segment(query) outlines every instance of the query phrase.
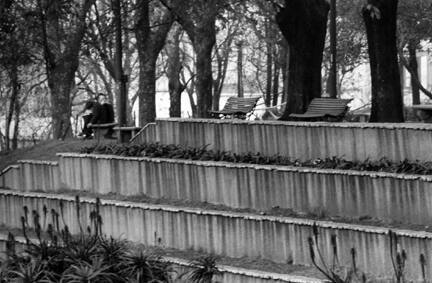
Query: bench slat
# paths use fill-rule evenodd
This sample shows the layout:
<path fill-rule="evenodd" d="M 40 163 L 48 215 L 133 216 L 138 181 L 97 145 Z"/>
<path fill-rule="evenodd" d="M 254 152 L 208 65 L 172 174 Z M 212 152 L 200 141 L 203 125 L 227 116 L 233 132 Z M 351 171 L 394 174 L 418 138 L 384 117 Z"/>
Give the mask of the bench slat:
<path fill-rule="evenodd" d="M 311 102 L 307 110 L 304 114 L 292 114 L 288 117 L 297 118 L 324 118 L 327 116 L 338 118 L 339 117 L 343 117 L 346 112 L 348 108 L 347 104 L 352 100 L 350 99 L 345 99 L 323 98 L 314 98 Z"/>
<path fill-rule="evenodd" d="M 227 101 L 222 110 L 216 111 L 210 111 L 210 113 L 214 114 L 231 115 L 235 116 L 236 115 L 245 115 L 251 112 L 255 108 L 256 104 L 260 98 L 260 97 L 246 97 L 241 98 L 237 97 L 229 97 Z"/>

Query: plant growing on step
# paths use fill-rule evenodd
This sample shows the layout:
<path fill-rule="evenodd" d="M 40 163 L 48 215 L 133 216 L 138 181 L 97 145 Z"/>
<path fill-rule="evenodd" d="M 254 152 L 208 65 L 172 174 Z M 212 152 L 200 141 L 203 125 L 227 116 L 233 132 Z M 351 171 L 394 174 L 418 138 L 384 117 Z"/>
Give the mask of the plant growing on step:
<path fill-rule="evenodd" d="M 213 255 L 208 255 L 210 256 L 201 257 L 191 261 L 191 264 L 196 267 L 190 272 L 189 278 L 192 283 L 209 283 L 213 282 L 213 278 L 221 273 L 217 267 L 216 263 L 217 261 L 217 257 Z"/>
<path fill-rule="evenodd" d="M 397 283 L 404 283 L 405 281 L 405 270 L 407 258 L 407 255 L 405 250 L 401 248 L 398 238 L 397 234 L 391 230 L 389 230 L 388 235 L 389 235 L 390 251 L 390 255 L 393 268 Z"/>
<path fill-rule="evenodd" d="M 399 162 L 394 162 L 385 158 L 376 161 L 370 160 L 360 161 L 356 162 L 347 160 L 341 157 L 337 157 L 319 158 L 306 161 L 294 160 L 286 156 L 277 155 L 271 156 L 266 156 L 256 153 L 235 154 L 228 151 L 216 151 L 207 149 L 207 145 L 197 148 L 187 147 L 176 145 L 165 145 L 155 143 L 151 144 L 130 145 L 124 144 L 99 145 L 82 148 L 79 152 L 84 153 L 104 154 L 137 157 L 170 158 L 196 160 L 205 160 L 255 164 L 267 164 L 289 166 L 308 167 L 324 169 L 356 170 L 363 171 L 374 171 L 407 174 L 411 174 L 428 175 L 432 174 L 432 162 L 425 162 L 404 160 Z"/>
<path fill-rule="evenodd" d="M 330 265 L 326 263 L 327 259 L 320 247 L 322 243 L 320 242 L 319 231 L 315 222 L 312 227 L 312 235 L 308 239 L 309 247 L 309 251 L 312 263 L 330 282 L 335 283 L 343 283 L 362 282 L 366 282 L 366 278 L 365 274 L 359 271 L 356 265 L 356 251 L 353 247 L 351 250 L 351 266 L 349 269 L 340 266 L 338 255 L 338 250 L 337 239 L 336 235 L 332 235 L 330 240 L 331 244 L 331 263 Z"/>
<path fill-rule="evenodd" d="M 102 234 L 102 219 L 100 213 L 101 200 L 97 199 L 90 215 L 90 223 L 85 232 L 81 220 L 82 204 L 78 196 L 75 200 L 75 212 L 76 222 L 80 232 L 76 235 L 72 235 L 65 221 L 63 202 L 60 202 L 60 213 L 43 205 L 41 216 L 37 210 L 30 211 L 26 205 L 24 209 L 24 214 L 21 218 L 22 233 L 25 239 L 23 254 L 17 250 L 15 237 L 10 232 L 6 246 L 6 260 L 0 263 L 0 283 L 7 282 L 62 282 L 66 283 L 79 282 L 89 282 L 93 283 L 108 282 L 116 283 L 137 282 L 171 282 L 171 271 L 170 264 L 162 261 L 160 257 L 142 252 L 138 255 L 131 252 L 133 248 L 128 242 L 107 237 Z"/>

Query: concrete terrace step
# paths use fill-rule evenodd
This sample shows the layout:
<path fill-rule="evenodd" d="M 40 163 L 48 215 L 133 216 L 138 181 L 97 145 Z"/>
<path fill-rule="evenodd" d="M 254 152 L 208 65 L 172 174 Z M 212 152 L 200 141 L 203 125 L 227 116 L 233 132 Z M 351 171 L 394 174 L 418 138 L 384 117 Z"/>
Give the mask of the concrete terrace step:
<path fill-rule="evenodd" d="M 29 160 L 23 160 L 0 176 L 0 181 L 4 179 L 3 186 L 19 191 L 28 191 L 61 192 L 65 189 L 91 192 L 97 194 L 106 194 L 111 193 L 127 196 L 138 196 L 143 195 L 153 198 L 165 198 L 175 200 L 184 200 L 196 202 L 203 202 L 235 208 L 247 208 L 266 211 L 278 207 L 304 213 L 321 211 L 330 216 L 342 216 L 352 218 L 368 217 L 389 222 L 395 221 L 409 224 L 432 225 L 432 176 L 348 170 L 319 169 L 315 168 L 284 166 L 247 164 L 223 162 L 140 157 L 125 157 L 109 155 L 91 154 L 61 153 L 59 162 L 45 162 Z"/>
<path fill-rule="evenodd" d="M 208 149 L 231 151 L 236 153 L 255 152 L 260 152 L 264 155 L 270 155 L 279 154 L 301 160 L 336 156 L 359 161 L 368 159 L 377 160 L 385 156 L 390 160 L 401 161 L 405 159 L 427 161 L 432 160 L 432 125 L 428 124 L 400 123 L 344 123 L 266 121 L 244 121 L 236 119 L 202 119 L 162 118 L 156 120 L 156 134 L 155 141 L 164 144 L 179 144 L 198 148 L 207 145 Z"/>
<path fill-rule="evenodd" d="M 234 259 L 234 265 L 225 264 L 226 261 L 233 261 L 233 259 L 220 258 L 218 261 L 223 262 L 216 267 L 223 273 L 216 278 L 219 282 L 236 283 L 304 283 L 323 283 L 327 281 L 318 278 L 322 277 L 315 269 L 296 266 L 292 266 L 284 269 L 290 269 L 290 273 L 282 273 L 265 270 L 266 261 L 261 264 L 264 268 L 256 269 L 253 265 L 251 269 L 246 264 L 242 267 L 237 266 Z M 161 257 L 162 261 L 172 264 L 178 272 L 179 275 L 189 271 L 193 268 L 191 254 L 179 251 L 165 250 L 158 248 L 158 254 L 167 254 Z M 7 241 L 7 229 L 1 229 L 4 231 L 0 231 L 0 254 L 5 251 L 5 245 Z M 26 241 L 23 236 L 15 236 L 18 251 L 24 250 Z M 35 238 L 32 242 L 38 242 Z M 171 256 L 174 252 L 176 256 Z"/>
<path fill-rule="evenodd" d="M 202 209 L 111 200 L 102 200 L 101 214 L 104 221 L 103 232 L 116 237 L 125 237 L 129 240 L 147 245 L 156 245 L 183 250 L 193 249 L 235 258 L 248 257 L 258 257 L 282 263 L 290 261 L 294 264 L 310 265 L 309 248 L 307 238 L 312 235 L 312 226 L 317 225 L 323 253 L 328 262 L 331 262 L 331 247 L 330 243 L 332 235 L 336 235 L 338 246 L 340 263 L 349 267 L 351 260 L 349 251 L 354 246 L 358 252 L 357 264 L 361 271 L 381 277 L 393 277 L 389 246 L 388 227 L 380 227 L 324 221 L 319 221 L 289 217 L 280 217 L 237 212 L 206 210 Z M 35 209 L 42 215 L 43 206 L 59 210 L 60 202 L 63 203 L 65 219 L 71 231 L 77 232 L 79 228 L 76 218 L 74 197 L 54 194 L 14 192 L 0 189 L 0 222 L 7 226 L 19 228 L 21 224 L 19 220 L 22 214 L 22 208 L 25 204 L 30 210 Z M 428 260 L 432 258 L 432 232 L 416 231 L 401 229 L 391 229 L 398 235 L 400 247 L 406 250 L 409 258 L 406 269 L 406 278 L 418 281 L 421 273 L 418 259 L 422 253 L 426 258 L 426 271 L 429 279 L 432 274 L 432 263 Z M 84 228 L 89 224 L 87 216 L 94 207 L 94 199 L 81 197 L 81 221 Z"/>
<path fill-rule="evenodd" d="M 142 194 L 155 198 L 182 199 L 223 205 L 235 208 L 250 208 L 260 210 L 266 210 L 276 207 L 286 208 L 302 212 L 310 212 L 318 208 L 333 216 L 362 217 L 366 215 L 379 219 L 426 225 L 432 225 L 432 176 L 363 171 L 324 169 L 301 167 L 223 162 L 141 157 L 126 157 L 96 154 L 61 153 L 59 163 L 62 187 L 77 190 L 84 190 L 100 194 L 115 193 L 122 195 L 138 195 Z"/>

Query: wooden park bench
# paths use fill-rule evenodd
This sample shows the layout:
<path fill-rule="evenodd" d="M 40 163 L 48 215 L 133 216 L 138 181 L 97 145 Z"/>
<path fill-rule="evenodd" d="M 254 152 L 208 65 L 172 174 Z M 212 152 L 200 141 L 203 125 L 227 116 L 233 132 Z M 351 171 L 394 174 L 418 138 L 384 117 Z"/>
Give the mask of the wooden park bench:
<path fill-rule="evenodd" d="M 308 107 L 306 112 L 302 114 L 292 114 L 289 116 L 290 120 L 294 120 L 323 121 L 341 121 L 344 117 L 349 108 L 347 105 L 352 99 L 346 99 L 324 98 L 314 98 Z"/>
<path fill-rule="evenodd" d="M 423 122 L 428 123 L 432 123 L 432 104 L 419 104 L 415 105 L 412 105 L 412 109 L 413 109 L 415 114 L 417 118 Z"/>
<path fill-rule="evenodd" d="M 215 118 L 233 118 L 246 119 L 252 114 L 255 107 L 257 103 L 260 98 L 258 95 L 254 97 L 229 97 L 227 101 L 222 110 L 218 111 L 210 111 L 210 114 Z"/>

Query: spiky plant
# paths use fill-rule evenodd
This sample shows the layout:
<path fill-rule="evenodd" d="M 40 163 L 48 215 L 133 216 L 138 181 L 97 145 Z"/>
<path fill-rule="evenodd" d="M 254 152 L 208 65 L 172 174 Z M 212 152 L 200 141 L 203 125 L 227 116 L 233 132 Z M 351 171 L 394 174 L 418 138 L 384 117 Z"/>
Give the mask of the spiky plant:
<path fill-rule="evenodd" d="M 130 252 L 124 255 L 122 260 L 124 267 L 122 274 L 126 277 L 135 279 L 139 282 L 151 282 L 155 280 L 164 282 L 168 282 L 170 269 L 168 264 L 161 263 L 161 259 L 158 255 L 142 250 L 135 252 Z"/>
<path fill-rule="evenodd" d="M 330 282 L 335 283 L 366 282 L 366 277 L 364 273 L 360 273 L 357 268 L 356 263 L 356 252 L 354 248 L 351 249 L 351 260 L 352 258 L 351 268 L 347 269 L 340 266 L 338 256 L 338 252 L 337 239 L 336 235 L 331 235 L 332 259 L 331 267 L 327 264 L 324 256 L 320 246 L 321 244 L 319 240 L 319 230 L 315 222 L 312 228 L 313 235 L 308 238 L 309 247 L 309 251 L 312 263 Z"/>
<path fill-rule="evenodd" d="M 407 259 L 407 255 L 404 249 L 401 249 L 397 234 L 391 230 L 389 230 L 388 235 L 389 235 L 390 251 L 391 260 L 395 275 L 397 283 L 401 283 L 405 282 L 405 268 Z"/>
<path fill-rule="evenodd" d="M 62 282 L 75 283 L 85 283 L 89 282 L 96 283 L 111 283 L 118 282 L 121 280 L 119 276 L 109 271 L 111 266 L 105 264 L 102 258 L 94 257 L 91 263 L 84 261 L 79 261 L 71 265 L 65 272 L 62 277 Z"/>
<path fill-rule="evenodd" d="M 220 274 L 221 272 L 217 267 L 217 262 L 218 258 L 212 254 L 207 256 L 201 257 L 190 262 L 194 267 L 190 274 L 189 279 L 194 283 L 211 283 L 214 277 Z"/>
<path fill-rule="evenodd" d="M 125 266 L 123 262 L 123 258 L 125 257 L 128 247 L 126 241 L 118 240 L 111 237 L 109 238 L 100 236 L 98 242 L 98 247 L 97 252 L 98 256 L 102 259 L 104 263 L 110 266 L 110 271 L 114 272 L 118 272 L 122 270 Z"/>
<path fill-rule="evenodd" d="M 39 261 L 32 260 L 28 263 L 20 262 L 15 270 L 9 271 L 9 278 L 13 278 L 18 279 L 14 281 L 17 281 L 23 283 L 40 283 L 55 282 L 53 276 L 52 272 L 48 271 L 44 263 Z"/>

